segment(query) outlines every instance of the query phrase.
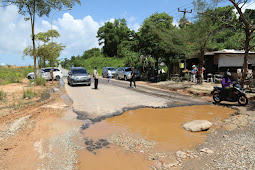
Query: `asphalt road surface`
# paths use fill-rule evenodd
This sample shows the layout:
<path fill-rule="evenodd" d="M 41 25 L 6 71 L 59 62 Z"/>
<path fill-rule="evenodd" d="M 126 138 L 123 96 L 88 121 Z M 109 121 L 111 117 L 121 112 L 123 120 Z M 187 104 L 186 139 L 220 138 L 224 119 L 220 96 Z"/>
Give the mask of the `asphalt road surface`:
<path fill-rule="evenodd" d="M 129 88 L 129 81 L 119 80 L 114 79 L 109 83 L 107 78 L 99 78 L 99 89 L 97 90 L 94 89 L 94 81 L 92 77 L 92 81 L 91 86 L 78 86 L 72 87 L 67 84 L 67 70 L 62 69 L 63 74 L 63 79 L 65 83 L 65 88 L 69 96 L 73 102 L 73 108 L 75 112 L 79 115 L 78 117 L 82 119 L 86 119 L 88 118 L 96 120 L 114 116 L 119 114 L 129 109 L 133 109 L 143 107 L 150 107 L 159 108 L 191 105 L 206 104 L 206 102 L 199 98 L 187 96 L 182 95 L 164 90 L 141 84 L 137 83 L 137 88 Z"/>

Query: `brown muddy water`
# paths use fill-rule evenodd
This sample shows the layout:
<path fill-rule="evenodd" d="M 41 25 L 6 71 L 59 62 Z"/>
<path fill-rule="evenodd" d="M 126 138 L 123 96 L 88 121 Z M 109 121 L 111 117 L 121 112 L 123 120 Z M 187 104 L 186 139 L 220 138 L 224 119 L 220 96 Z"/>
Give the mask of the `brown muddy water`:
<path fill-rule="evenodd" d="M 85 144 L 91 144 L 91 140 L 93 146 L 99 146 L 99 148 L 90 150 L 91 148 L 84 149 L 78 152 L 79 158 L 78 169 L 86 169 L 93 170 L 102 169 L 106 170 L 119 169 L 148 169 L 151 162 L 146 159 L 146 154 L 138 152 L 126 151 L 112 144 L 107 143 L 103 144 L 104 140 L 111 136 L 117 133 L 126 132 L 130 134 L 138 136 L 148 141 L 155 141 L 155 146 L 152 150 L 156 152 L 169 152 L 173 153 L 182 149 L 187 149 L 191 150 L 195 148 L 196 145 L 203 143 L 205 138 L 211 131 L 197 132 L 190 132 L 183 129 L 181 124 L 194 120 L 207 120 L 213 122 L 221 121 L 229 117 L 237 111 L 225 107 L 210 105 L 201 105 L 199 106 L 191 106 L 162 109 L 158 109 L 146 108 L 128 111 L 119 116 L 112 117 L 92 125 L 87 129 L 83 131 L 86 140 Z"/>

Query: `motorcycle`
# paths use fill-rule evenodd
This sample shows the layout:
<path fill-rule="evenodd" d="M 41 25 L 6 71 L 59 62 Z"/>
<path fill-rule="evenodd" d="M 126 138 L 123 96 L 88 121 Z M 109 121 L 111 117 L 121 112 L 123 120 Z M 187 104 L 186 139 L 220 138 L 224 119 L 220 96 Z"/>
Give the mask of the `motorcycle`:
<path fill-rule="evenodd" d="M 214 87 L 213 91 L 210 93 L 213 95 L 213 99 L 215 102 L 216 103 L 220 103 L 222 101 L 237 102 L 240 104 L 238 105 L 244 106 L 248 104 L 248 97 L 247 99 L 246 95 L 241 87 L 241 85 L 236 83 L 237 82 L 233 82 L 232 95 L 231 97 L 226 97 L 226 93 L 225 93 L 223 88 L 219 87 Z"/>

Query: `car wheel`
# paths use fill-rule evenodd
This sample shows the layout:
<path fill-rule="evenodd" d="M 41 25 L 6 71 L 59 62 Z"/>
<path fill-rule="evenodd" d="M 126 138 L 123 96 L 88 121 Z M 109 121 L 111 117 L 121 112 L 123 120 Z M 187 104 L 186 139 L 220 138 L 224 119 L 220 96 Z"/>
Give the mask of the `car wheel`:
<path fill-rule="evenodd" d="M 59 75 L 58 77 L 57 75 L 55 78 L 56 81 L 59 81 L 60 79 Z"/>
<path fill-rule="evenodd" d="M 72 87 L 73 87 L 73 85 L 72 81 L 68 84 Z"/>
<path fill-rule="evenodd" d="M 102 74 L 102 77 L 105 78 L 104 74 Z"/>
<path fill-rule="evenodd" d="M 124 80 L 127 81 L 127 76 L 124 76 Z"/>
<path fill-rule="evenodd" d="M 90 86 L 91 86 L 91 82 L 90 84 L 87 85 Z"/>

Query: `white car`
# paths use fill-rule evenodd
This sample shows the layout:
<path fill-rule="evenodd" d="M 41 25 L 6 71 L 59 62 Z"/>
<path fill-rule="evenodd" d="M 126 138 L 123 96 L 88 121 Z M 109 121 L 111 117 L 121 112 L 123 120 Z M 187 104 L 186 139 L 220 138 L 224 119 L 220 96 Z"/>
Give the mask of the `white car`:
<path fill-rule="evenodd" d="M 50 74 L 50 70 L 53 68 L 50 67 L 46 67 L 48 68 L 41 68 L 41 72 L 40 70 L 37 70 L 37 75 L 41 77 L 46 79 L 47 80 L 51 80 Z M 60 69 L 56 67 L 54 67 L 54 70 L 53 75 L 54 79 L 58 81 L 59 80 L 63 77 L 62 73 Z M 34 72 L 32 72 L 28 74 L 27 77 L 29 79 L 34 79 Z"/>

